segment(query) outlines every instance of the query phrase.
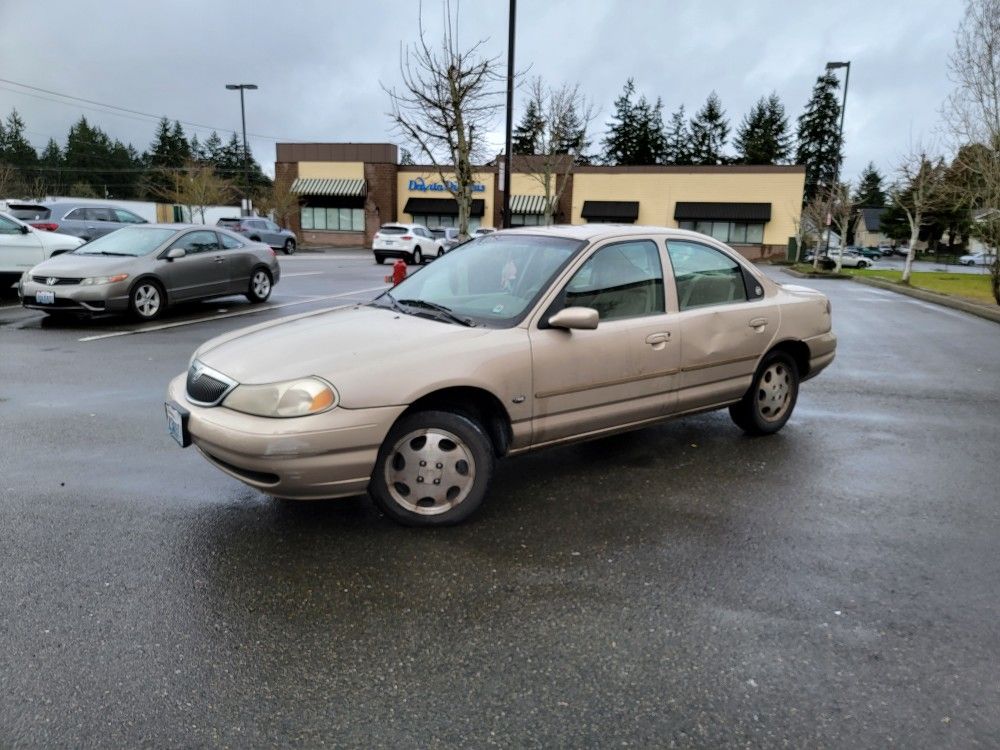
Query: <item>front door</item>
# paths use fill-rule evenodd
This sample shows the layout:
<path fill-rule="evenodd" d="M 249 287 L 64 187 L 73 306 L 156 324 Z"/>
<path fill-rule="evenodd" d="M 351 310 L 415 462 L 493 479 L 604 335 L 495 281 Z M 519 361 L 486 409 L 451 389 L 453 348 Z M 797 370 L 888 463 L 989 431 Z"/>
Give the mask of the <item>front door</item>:
<path fill-rule="evenodd" d="M 210 230 L 196 230 L 184 234 L 171 245 L 170 249 L 181 248 L 185 250 L 185 256 L 171 261 L 163 259 L 160 273 L 167 286 L 168 295 L 174 300 L 195 299 L 224 294 L 228 291 L 229 281 L 229 270 L 216 233 Z"/>
<path fill-rule="evenodd" d="M 681 362 L 681 371 L 677 410 L 681 412 L 702 409 L 740 399 L 749 386 L 758 361 L 770 345 L 778 328 L 780 314 L 777 305 L 761 297 L 762 290 L 747 287 L 748 275 L 737 262 L 718 249 L 696 241 L 670 239 L 667 244 L 677 291 L 679 311 L 676 321 Z"/>
<path fill-rule="evenodd" d="M 40 241 L 35 233 L 36 230 L 23 233 L 21 225 L 0 216 L 0 273 L 7 274 L 21 274 L 43 260 L 44 252 Z"/>
<path fill-rule="evenodd" d="M 608 243 L 598 248 L 572 277 L 551 307 L 531 331 L 533 386 L 533 444 L 538 445 L 656 418 L 670 411 L 679 370 L 679 351 L 665 307 L 662 265 L 659 247 L 651 238 Z M 565 330 L 544 327 L 549 316 L 566 307 L 590 307 L 599 311 L 599 327 L 594 330 Z"/>

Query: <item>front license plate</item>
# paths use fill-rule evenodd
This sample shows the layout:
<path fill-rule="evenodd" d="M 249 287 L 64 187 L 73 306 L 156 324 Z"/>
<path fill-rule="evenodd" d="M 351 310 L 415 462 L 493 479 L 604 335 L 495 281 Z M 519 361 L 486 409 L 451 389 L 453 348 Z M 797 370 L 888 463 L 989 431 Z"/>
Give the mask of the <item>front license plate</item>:
<path fill-rule="evenodd" d="M 174 404 L 167 402 L 165 408 L 168 434 L 182 447 L 187 447 L 191 444 L 190 436 L 187 427 L 188 412 Z"/>
<path fill-rule="evenodd" d="M 55 296 L 54 292 L 46 291 L 38 291 L 35 296 L 36 304 L 55 304 Z"/>

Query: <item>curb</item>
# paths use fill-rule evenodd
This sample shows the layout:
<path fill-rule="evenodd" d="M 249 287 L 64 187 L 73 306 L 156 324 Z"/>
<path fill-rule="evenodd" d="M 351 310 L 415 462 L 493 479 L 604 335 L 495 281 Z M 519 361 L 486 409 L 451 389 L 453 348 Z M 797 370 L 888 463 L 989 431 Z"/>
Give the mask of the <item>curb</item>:
<path fill-rule="evenodd" d="M 1000 307 L 990 307 L 950 296 L 911 287 L 901 285 L 875 278 L 854 276 L 850 278 L 859 283 L 887 290 L 968 313 L 1000 324 Z"/>
<path fill-rule="evenodd" d="M 782 268 L 782 272 L 797 278 L 822 279 L 827 279 L 838 280 L 855 278 L 845 274 L 819 273 L 805 273 L 789 268 Z"/>

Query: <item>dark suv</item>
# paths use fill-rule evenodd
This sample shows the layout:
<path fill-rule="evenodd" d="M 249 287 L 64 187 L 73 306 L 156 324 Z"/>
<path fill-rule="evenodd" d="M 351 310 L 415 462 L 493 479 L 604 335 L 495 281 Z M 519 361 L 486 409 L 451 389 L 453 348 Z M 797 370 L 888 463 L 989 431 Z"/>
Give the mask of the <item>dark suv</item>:
<path fill-rule="evenodd" d="M 218 219 L 217 225 L 246 236 L 253 241 L 266 243 L 275 250 L 281 250 L 289 256 L 295 252 L 297 241 L 295 234 L 289 230 L 281 227 L 267 219 L 259 217 L 234 217 Z"/>

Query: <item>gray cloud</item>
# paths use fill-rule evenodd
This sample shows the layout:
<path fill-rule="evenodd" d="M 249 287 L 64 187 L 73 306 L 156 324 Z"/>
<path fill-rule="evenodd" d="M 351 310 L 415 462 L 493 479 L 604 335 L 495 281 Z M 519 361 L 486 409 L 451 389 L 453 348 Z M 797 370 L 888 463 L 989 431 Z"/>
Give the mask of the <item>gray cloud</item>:
<path fill-rule="evenodd" d="M 0 77 L 78 96 L 217 127 L 225 134 L 240 127 L 237 94 L 223 90 L 226 82 L 255 82 L 261 90 L 247 94 L 247 118 L 253 152 L 268 167 L 274 162 L 274 140 L 393 141 L 380 82 L 397 83 L 400 44 L 415 38 L 418 5 L 410 0 L 374 0 L 364 3 L 308 1 L 265 5 L 177 0 L 167 5 L 114 0 L 88 4 L 55 0 L 40 14 L 36 2 L 6 0 L 0 6 Z M 634 77 L 640 90 L 651 98 L 662 97 L 666 116 L 683 102 L 691 114 L 713 89 L 720 95 L 734 130 L 742 115 L 759 96 L 777 90 L 794 121 L 827 59 L 851 59 L 852 66 L 846 123 L 846 175 L 853 177 L 871 160 L 885 170 L 915 140 L 933 136 L 942 102 L 950 89 L 946 65 L 962 3 L 845 0 L 837 5 L 781 0 L 754 2 L 524 2 L 519 7 L 516 67 L 554 82 L 578 82 L 601 111 L 590 133 L 596 146 L 626 77 Z M 29 97 L 0 84 L 0 113 L 16 107 L 26 119 L 32 140 L 40 147 L 52 136 L 62 143 L 69 125 L 82 114 L 111 134 L 142 149 L 151 141 L 154 123 Z M 460 35 L 467 41 L 488 37 L 487 51 L 505 53 L 507 3 L 466 2 L 461 8 Z M 423 5 L 429 29 L 440 28 L 440 4 L 431 0 Z M 500 143 L 502 123 L 498 121 L 494 137 Z M 207 131 L 185 128 L 204 137 Z"/>

